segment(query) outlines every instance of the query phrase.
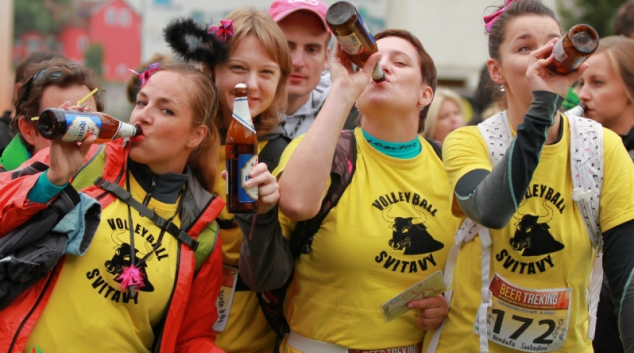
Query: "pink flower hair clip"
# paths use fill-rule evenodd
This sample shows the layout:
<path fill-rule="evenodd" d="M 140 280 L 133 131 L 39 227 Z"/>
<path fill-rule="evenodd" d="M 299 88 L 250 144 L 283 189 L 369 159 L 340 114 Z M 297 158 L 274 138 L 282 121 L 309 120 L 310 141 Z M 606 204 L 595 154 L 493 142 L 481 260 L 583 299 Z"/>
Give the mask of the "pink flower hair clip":
<path fill-rule="evenodd" d="M 153 63 L 145 70 L 141 73 L 139 73 L 132 69 L 128 69 L 128 72 L 129 71 L 137 75 L 138 75 L 141 85 L 140 87 L 142 88 L 153 74 L 160 68 L 160 64 L 158 63 Z"/>
<path fill-rule="evenodd" d="M 213 34 L 220 39 L 226 43 L 234 34 L 233 20 L 220 20 L 221 26 L 211 26 L 208 31 L 209 33 Z"/>

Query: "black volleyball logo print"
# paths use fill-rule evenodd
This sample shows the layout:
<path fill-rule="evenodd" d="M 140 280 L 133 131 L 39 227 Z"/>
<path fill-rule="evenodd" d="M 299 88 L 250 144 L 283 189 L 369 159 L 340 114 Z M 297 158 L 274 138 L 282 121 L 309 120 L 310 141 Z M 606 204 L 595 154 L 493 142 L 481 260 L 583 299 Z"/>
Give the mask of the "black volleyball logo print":
<path fill-rule="evenodd" d="M 111 235 L 112 241 L 116 244 L 115 253 L 111 259 L 105 262 L 105 266 L 108 273 L 114 275 L 116 282 L 121 283 L 119 276 L 122 272 L 124 267 L 130 266 L 131 260 L 131 252 L 132 248 L 129 243 L 129 231 L 125 230 L 115 230 Z M 153 292 L 154 288 L 148 277 L 146 270 L 147 264 L 146 260 L 139 268 L 143 277 L 143 285 L 138 288 L 140 291 L 147 292 Z M 151 253 L 153 249 L 149 242 L 144 241 L 146 252 L 144 253 L 140 252 L 136 249 L 134 249 L 135 261 L 137 264 L 147 253 Z M 152 254 L 148 259 L 148 261 L 152 258 Z"/>
<path fill-rule="evenodd" d="M 548 254 L 564 249 L 564 245 L 555 239 L 550 232 L 550 226 L 547 224 L 553 219 L 554 211 L 544 198 L 543 207 L 543 211 L 538 214 L 530 214 L 522 212 L 522 206 L 526 204 L 526 199 L 521 203 L 514 218 L 516 219 L 516 229 L 514 237 L 510 239 L 510 245 L 516 250 L 522 252 L 521 256 L 536 256 Z"/>
<path fill-rule="evenodd" d="M 394 216 L 390 215 L 391 206 L 382 209 L 383 219 L 390 224 L 389 226 L 392 230 L 392 237 L 387 243 L 395 250 L 404 250 L 403 255 L 416 255 L 434 252 L 443 248 L 444 244 L 434 239 L 429 233 L 425 224 L 427 217 L 425 213 L 416 209 L 417 206 L 412 206 L 413 215 L 407 216 Z"/>

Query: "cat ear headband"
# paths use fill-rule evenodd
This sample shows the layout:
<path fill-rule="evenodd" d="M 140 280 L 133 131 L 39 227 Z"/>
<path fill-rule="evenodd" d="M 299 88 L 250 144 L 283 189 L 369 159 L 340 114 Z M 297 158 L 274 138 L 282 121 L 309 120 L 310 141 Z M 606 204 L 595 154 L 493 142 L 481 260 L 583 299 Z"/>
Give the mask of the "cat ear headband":
<path fill-rule="evenodd" d="M 164 29 L 164 38 L 173 51 L 188 61 L 201 62 L 213 67 L 226 60 L 228 56 L 229 48 L 226 42 L 233 34 L 233 26 L 231 20 L 221 21 L 221 26 L 208 28 L 204 25 L 198 24 L 191 18 L 182 18 L 171 21 Z"/>

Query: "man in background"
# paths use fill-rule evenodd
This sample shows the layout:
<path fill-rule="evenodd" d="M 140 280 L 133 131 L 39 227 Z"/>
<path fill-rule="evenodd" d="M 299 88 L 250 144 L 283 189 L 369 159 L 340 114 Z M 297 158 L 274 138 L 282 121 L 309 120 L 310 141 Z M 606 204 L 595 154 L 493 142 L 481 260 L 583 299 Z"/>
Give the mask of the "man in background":
<path fill-rule="evenodd" d="M 38 117 L 45 108 L 57 108 L 66 101 L 77 102 L 99 86 L 96 75 L 91 70 L 61 58 L 55 58 L 29 66 L 25 72 L 16 95 L 15 104 L 16 116 L 11 121 L 10 129 L 14 136 L 0 156 L 0 172 L 14 170 L 36 153 L 49 146 L 50 142 L 39 134 L 37 121 L 33 120 L 32 117 Z M 84 105 L 91 110 L 102 112 L 104 107 L 98 93 L 86 99 Z"/>
<path fill-rule="evenodd" d="M 15 80 L 13 92 L 12 103 L 14 103 L 17 98 L 17 92 L 20 86 L 20 82 L 27 68 L 32 65 L 61 56 L 57 54 L 49 52 L 34 52 L 21 61 L 16 68 L 15 76 Z M 12 110 L 6 110 L 0 118 L 0 156 L 7 145 L 8 145 L 12 138 L 10 131 L 10 126 L 12 118 Z"/>
<path fill-rule="evenodd" d="M 327 5 L 321 1 L 315 0 L 275 0 L 267 11 L 278 24 L 287 38 L 291 52 L 293 69 L 288 81 L 288 106 L 286 110 L 286 123 L 284 127 L 289 137 L 294 138 L 306 132 L 313 123 L 331 88 L 330 74 L 328 70 L 328 62 L 330 51 L 329 45 L 331 34 L 325 20 Z M 359 113 L 353 108 L 343 129 L 351 129 L 356 127 L 355 120 Z"/>

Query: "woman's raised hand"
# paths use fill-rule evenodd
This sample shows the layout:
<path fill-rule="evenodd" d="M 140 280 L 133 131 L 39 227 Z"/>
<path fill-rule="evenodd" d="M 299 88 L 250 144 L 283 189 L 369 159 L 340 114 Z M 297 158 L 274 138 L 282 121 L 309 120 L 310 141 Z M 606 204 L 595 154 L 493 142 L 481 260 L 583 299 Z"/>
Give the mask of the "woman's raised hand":
<path fill-rule="evenodd" d="M 96 141 L 97 137 L 92 135 L 85 139 L 82 143 L 68 142 L 52 140 L 49 151 L 50 162 L 50 166 L 47 172 L 47 177 L 52 184 L 59 186 L 65 185 L 79 170 L 83 164 L 85 157 L 93 143 Z M 72 106 L 70 101 L 67 101 L 58 108 L 63 109 L 81 111 L 87 111 L 91 109 L 80 106 Z"/>
<path fill-rule="evenodd" d="M 542 47 L 530 53 L 528 68 L 526 74 L 528 80 L 532 91 L 548 91 L 556 93 L 565 98 L 571 85 L 580 78 L 582 74 L 587 68 L 588 64 L 584 63 L 575 71 L 567 75 L 553 75 L 546 67 L 554 61 L 554 57 L 552 53 L 553 48 L 558 39 L 555 38 Z"/>
<path fill-rule="evenodd" d="M 354 101 L 358 98 L 368 85 L 371 79 L 371 74 L 376 64 L 380 61 L 381 53 L 376 53 L 370 56 L 361 70 L 353 71 L 353 64 L 338 42 L 336 42 L 330 64 L 329 64 L 333 90 L 336 90 L 336 94 L 343 94 Z"/>

